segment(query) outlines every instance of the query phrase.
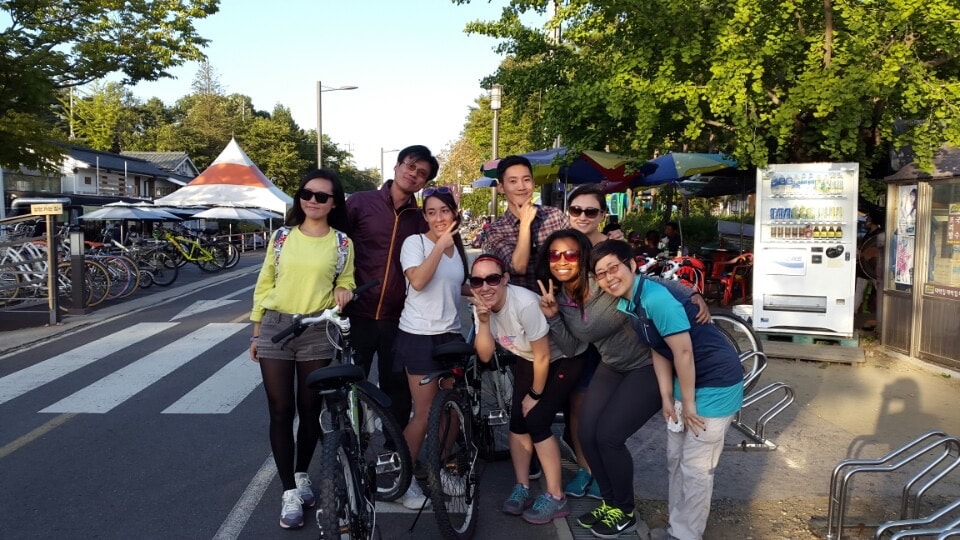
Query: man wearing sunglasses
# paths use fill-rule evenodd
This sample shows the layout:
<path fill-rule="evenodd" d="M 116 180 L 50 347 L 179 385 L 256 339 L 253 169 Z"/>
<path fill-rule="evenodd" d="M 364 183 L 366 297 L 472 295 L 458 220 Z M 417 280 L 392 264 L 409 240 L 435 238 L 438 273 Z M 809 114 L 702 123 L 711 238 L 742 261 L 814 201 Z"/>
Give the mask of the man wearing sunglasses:
<path fill-rule="evenodd" d="M 411 399 L 407 382 L 403 373 L 394 373 L 392 349 L 405 299 L 406 285 L 400 261 L 400 251 L 405 239 L 411 235 L 426 232 L 427 226 L 414 196 L 429 181 L 436 177 L 439 168 L 438 161 L 424 145 L 414 145 L 400 150 L 394 170 L 394 178 L 386 182 L 380 190 L 354 193 L 347 199 L 348 233 L 355 246 L 355 281 L 359 285 L 378 279 L 380 284 L 348 305 L 347 314 L 351 317 L 353 340 L 359 362 L 369 374 L 374 354 L 378 357 L 379 386 L 392 400 L 391 411 L 403 429 L 406 425 L 411 413 Z"/>
<path fill-rule="evenodd" d="M 511 155 L 500 160 L 497 167 L 498 190 L 507 200 L 507 211 L 489 226 L 483 251 L 494 254 L 507 263 L 512 284 L 519 285 L 539 294 L 534 263 L 538 250 L 549 235 L 555 231 L 570 227 L 570 223 L 564 212 L 555 207 L 535 205 L 532 199 L 536 188 L 532 174 L 532 166 L 529 160 L 523 156 Z"/>

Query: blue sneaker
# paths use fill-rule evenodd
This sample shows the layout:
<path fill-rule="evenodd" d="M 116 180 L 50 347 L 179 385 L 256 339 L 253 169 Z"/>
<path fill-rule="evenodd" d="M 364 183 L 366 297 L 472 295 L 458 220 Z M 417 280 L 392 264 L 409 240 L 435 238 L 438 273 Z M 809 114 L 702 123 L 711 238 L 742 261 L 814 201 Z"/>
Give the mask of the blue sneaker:
<path fill-rule="evenodd" d="M 538 497 L 530 508 L 523 512 L 523 519 L 530 523 L 539 525 L 551 523 L 554 519 L 566 517 L 570 512 L 567 506 L 567 498 L 556 499 L 548 493 L 544 493 Z"/>
<path fill-rule="evenodd" d="M 295 528 L 299 528 L 303 526 L 303 512 L 302 508 L 303 502 L 299 494 L 298 489 L 292 489 L 283 492 L 282 499 L 282 508 L 280 520 L 280 526 L 286 529 Z"/>
<path fill-rule="evenodd" d="M 524 510 L 529 506 L 529 501 L 530 497 L 529 488 L 524 486 L 521 484 L 516 484 L 511 494 L 504 503 L 502 508 L 502 512 L 513 515 L 522 515 Z"/>
<path fill-rule="evenodd" d="M 564 493 L 574 497 L 583 497 L 587 492 L 587 490 L 590 485 L 595 483 L 590 473 L 585 468 L 579 468 L 576 473 L 573 479 L 564 486 Z"/>
<path fill-rule="evenodd" d="M 599 484 L 594 477 L 586 491 L 586 497 L 592 498 L 598 500 L 602 500 L 603 498 L 600 491 Z"/>
<path fill-rule="evenodd" d="M 308 473 L 304 472 L 299 472 L 294 474 L 298 492 L 303 502 L 303 506 L 311 508 L 315 505 L 315 496 L 311 488 L 312 484 Z"/>

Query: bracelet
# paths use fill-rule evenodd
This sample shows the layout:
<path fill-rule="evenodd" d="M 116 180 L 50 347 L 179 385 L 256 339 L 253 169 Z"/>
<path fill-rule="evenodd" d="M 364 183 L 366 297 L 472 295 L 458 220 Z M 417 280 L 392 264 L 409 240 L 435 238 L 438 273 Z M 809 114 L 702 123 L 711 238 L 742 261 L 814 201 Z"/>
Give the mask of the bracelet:
<path fill-rule="evenodd" d="M 527 394 L 530 397 L 535 400 L 537 400 L 541 399 L 543 393 L 539 393 L 533 390 L 532 386 L 528 391 Z"/>
<path fill-rule="evenodd" d="M 255 341 L 260 337 L 258 336 L 252 336 L 250 339 L 250 341 L 251 343 Z"/>

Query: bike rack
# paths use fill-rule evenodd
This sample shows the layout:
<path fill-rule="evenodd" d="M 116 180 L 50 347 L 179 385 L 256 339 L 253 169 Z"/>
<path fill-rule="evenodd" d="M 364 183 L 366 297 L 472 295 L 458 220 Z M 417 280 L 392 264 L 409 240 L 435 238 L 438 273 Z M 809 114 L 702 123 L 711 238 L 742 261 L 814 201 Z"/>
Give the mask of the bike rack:
<path fill-rule="evenodd" d="M 734 447 L 744 450 L 764 450 L 769 451 L 776 450 L 778 445 L 765 437 L 765 428 L 767 423 L 786 409 L 795 399 L 795 393 L 790 386 L 782 382 L 775 382 L 750 394 L 744 398 L 742 407 L 732 421 L 732 425 L 746 435 L 752 442 L 744 441 Z M 742 422 L 743 408 L 750 406 L 778 391 L 783 391 L 783 397 L 758 417 L 753 429 Z M 758 371 L 755 376 L 760 376 Z"/>
<path fill-rule="evenodd" d="M 879 459 L 853 459 L 841 461 L 835 468 L 831 477 L 829 492 L 829 504 L 826 540 L 839 540 L 843 529 L 848 500 L 848 488 L 853 475 L 862 472 L 893 472 L 917 460 L 940 447 L 940 453 L 926 466 L 907 481 L 902 490 L 900 519 L 918 518 L 922 496 L 931 486 L 946 476 L 960 465 L 960 439 L 951 437 L 940 431 L 931 431 L 904 445 Z M 943 463 L 946 463 L 940 471 L 935 473 L 924 483 L 920 485 L 913 499 L 913 508 L 911 509 L 911 490 L 926 476 Z M 906 536 L 915 536 L 918 531 L 912 531 Z M 956 455 L 950 453 L 955 449 Z"/>
<path fill-rule="evenodd" d="M 934 528 L 912 529 L 910 528 L 919 525 L 929 525 L 934 523 L 950 513 L 951 511 L 960 509 L 960 499 L 957 500 L 939 509 L 933 514 L 925 518 L 893 521 L 885 523 L 879 527 L 876 533 L 875 539 L 878 540 L 882 539 L 884 534 L 891 533 L 891 539 L 909 536 L 929 535 L 938 534 L 937 538 L 946 537 L 939 533 L 945 534 L 952 532 L 954 536 L 960 534 L 960 516 L 957 516 L 955 520 L 940 528 Z M 894 532 L 894 528 L 906 528 L 903 530 Z"/>

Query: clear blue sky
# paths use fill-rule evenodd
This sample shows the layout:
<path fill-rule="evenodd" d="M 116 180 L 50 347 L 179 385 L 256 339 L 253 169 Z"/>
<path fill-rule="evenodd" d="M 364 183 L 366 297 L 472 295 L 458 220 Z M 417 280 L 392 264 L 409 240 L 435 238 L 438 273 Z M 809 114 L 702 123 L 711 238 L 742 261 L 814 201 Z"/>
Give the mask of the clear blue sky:
<path fill-rule="evenodd" d="M 478 81 L 494 72 L 502 59 L 494 51 L 497 41 L 483 36 L 465 34 L 463 30 L 469 20 L 497 20 L 506 0 L 476 0 L 460 7 L 447 0 L 221 0 L 220 12 L 197 23 L 199 33 L 212 41 L 205 51 L 226 92 L 250 95 L 257 109 L 271 111 L 278 102 L 290 108 L 295 120 L 303 129 L 316 129 L 316 81 L 332 87 L 355 85 L 357 90 L 322 93 L 322 131 L 339 145 L 352 151 L 359 168 L 380 168 L 380 149 L 398 149 L 411 144 L 426 144 L 436 154 L 458 138 L 474 99 L 486 93 Z M 160 97 L 168 106 L 188 93 L 199 65 L 190 63 L 172 72 L 178 79 L 139 84 L 133 91 L 140 98 Z M 386 153 L 384 157 L 390 179 L 390 166 L 396 162 L 396 153 Z"/>

